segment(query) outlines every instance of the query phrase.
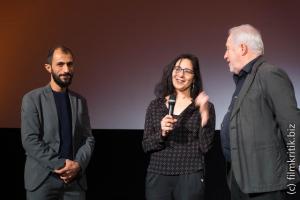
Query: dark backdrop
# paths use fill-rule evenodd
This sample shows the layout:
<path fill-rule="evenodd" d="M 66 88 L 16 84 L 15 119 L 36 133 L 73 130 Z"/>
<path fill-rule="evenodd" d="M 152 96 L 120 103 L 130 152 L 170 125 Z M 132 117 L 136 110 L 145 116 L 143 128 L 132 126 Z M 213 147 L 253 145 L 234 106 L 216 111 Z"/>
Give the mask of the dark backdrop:
<path fill-rule="evenodd" d="M 141 143 L 143 130 L 92 130 L 96 139 L 96 146 L 95 151 L 87 171 L 89 189 L 87 195 L 87 200 L 97 200 L 101 199 L 114 200 L 126 199 L 131 200 L 144 200 L 144 180 L 148 161 L 148 157 L 142 151 Z M 16 199 L 20 200 L 25 199 L 25 192 L 23 184 L 23 173 L 25 157 L 21 142 L 20 129 L 1 129 L 1 135 L 1 177 L 2 182 L 1 191 L 1 196 L 11 199 Z M 221 153 L 219 135 L 217 130 L 213 148 L 206 154 L 206 188 L 207 200 L 229 200 L 229 194 L 225 179 L 224 159 Z M 300 198 L 300 186 L 298 183 L 296 195 L 290 196 L 290 200 L 295 200 Z"/>

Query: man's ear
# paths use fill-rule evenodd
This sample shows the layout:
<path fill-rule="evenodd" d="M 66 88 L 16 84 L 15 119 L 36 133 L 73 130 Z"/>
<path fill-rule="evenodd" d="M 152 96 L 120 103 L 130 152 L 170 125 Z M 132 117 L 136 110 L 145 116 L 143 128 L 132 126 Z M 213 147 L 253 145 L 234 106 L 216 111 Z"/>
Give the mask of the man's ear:
<path fill-rule="evenodd" d="M 241 44 L 240 47 L 241 47 L 241 51 L 243 56 L 247 54 L 248 52 L 248 46 L 245 44 Z"/>
<path fill-rule="evenodd" d="M 50 73 L 51 73 L 51 65 L 49 64 L 45 64 L 44 66 L 46 70 Z"/>

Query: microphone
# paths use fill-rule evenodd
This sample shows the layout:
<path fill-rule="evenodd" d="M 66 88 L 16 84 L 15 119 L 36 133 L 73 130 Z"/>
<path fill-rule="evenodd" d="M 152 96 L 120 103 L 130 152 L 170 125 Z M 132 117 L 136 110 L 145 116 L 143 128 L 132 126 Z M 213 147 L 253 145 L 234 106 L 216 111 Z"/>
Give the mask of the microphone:
<path fill-rule="evenodd" d="M 175 104 L 176 100 L 176 96 L 172 94 L 172 96 L 171 94 L 168 101 L 169 109 L 169 113 L 167 114 L 172 115 L 173 115 Z"/>

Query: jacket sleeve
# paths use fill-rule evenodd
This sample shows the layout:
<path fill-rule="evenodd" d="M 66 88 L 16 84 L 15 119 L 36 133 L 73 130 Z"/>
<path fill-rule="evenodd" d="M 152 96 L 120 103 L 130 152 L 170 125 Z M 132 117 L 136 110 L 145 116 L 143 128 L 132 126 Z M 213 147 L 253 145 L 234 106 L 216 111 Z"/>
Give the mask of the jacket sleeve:
<path fill-rule="evenodd" d="M 142 143 L 143 148 L 144 152 L 149 153 L 149 152 L 158 151 L 164 148 L 165 148 L 165 139 L 162 137 L 160 127 L 159 129 L 155 127 L 155 123 L 155 118 L 160 117 L 157 115 L 159 114 L 155 112 L 155 106 L 154 102 L 151 102 L 146 112 L 145 122 L 144 129 L 144 133 Z M 160 121 L 162 119 L 156 119 Z"/>
<path fill-rule="evenodd" d="M 202 152 L 204 153 L 208 152 L 211 147 L 212 147 L 215 131 L 215 112 L 214 105 L 211 103 L 209 103 L 209 119 L 207 124 L 203 127 L 201 128 L 200 126 L 200 137 L 199 135 L 200 143 L 200 147 Z M 201 122 L 200 123 L 201 125 Z"/>
<path fill-rule="evenodd" d="M 295 155 L 296 159 L 296 166 L 299 166 L 300 162 L 300 111 L 297 107 L 297 103 L 293 86 L 287 74 L 282 70 L 274 67 L 270 67 L 261 74 L 264 78 L 262 78 L 263 82 L 263 88 L 264 92 L 267 96 L 268 101 L 272 108 L 274 116 L 279 126 L 284 140 L 288 150 L 291 155 Z"/>
<path fill-rule="evenodd" d="M 59 158 L 59 154 L 48 144 L 44 142 L 42 138 L 43 136 L 43 131 L 42 122 L 40 114 L 38 110 L 35 102 L 33 96 L 27 94 L 23 97 L 21 109 L 21 134 L 22 144 L 26 152 L 27 156 L 39 163 L 39 164 L 45 168 L 47 168 L 51 171 L 63 167 L 66 159 Z"/>
<path fill-rule="evenodd" d="M 77 128 L 76 132 L 78 132 L 79 136 L 77 137 L 82 138 L 79 145 L 80 146 L 76 153 L 74 160 L 78 162 L 81 167 L 82 170 L 85 171 L 91 159 L 95 144 L 95 140 L 92 134 L 88 109 L 87 103 L 85 99 L 82 99 L 81 111 L 78 113 L 80 113 L 78 117 L 77 123 L 76 128 Z"/>

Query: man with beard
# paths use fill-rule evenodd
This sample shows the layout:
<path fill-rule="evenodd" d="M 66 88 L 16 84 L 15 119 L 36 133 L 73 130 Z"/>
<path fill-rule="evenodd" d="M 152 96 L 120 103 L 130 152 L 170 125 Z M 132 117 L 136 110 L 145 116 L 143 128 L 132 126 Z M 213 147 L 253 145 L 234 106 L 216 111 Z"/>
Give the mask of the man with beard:
<path fill-rule="evenodd" d="M 87 187 L 85 172 L 93 152 L 95 141 L 91 131 L 87 103 L 84 97 L 68 89 L 72 81 L 74 70 L 73 54 L 70 49 L 64 46 L 56 46 L 50 50 L 45 67 L 51 76 L 50 82 L 47 86 L 33 90 L 24 95 L 22 102 L 21 117 L 21 129 L 22 143 L 26 153 L 26 160 L 24 176 L 26 193 L 27 199 L 38 200 L 56 199 L 73 200 L 84 200 Z"/>

